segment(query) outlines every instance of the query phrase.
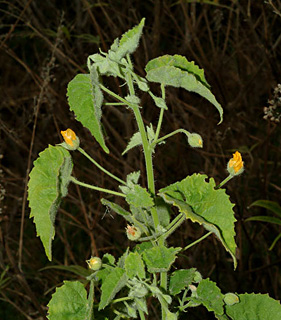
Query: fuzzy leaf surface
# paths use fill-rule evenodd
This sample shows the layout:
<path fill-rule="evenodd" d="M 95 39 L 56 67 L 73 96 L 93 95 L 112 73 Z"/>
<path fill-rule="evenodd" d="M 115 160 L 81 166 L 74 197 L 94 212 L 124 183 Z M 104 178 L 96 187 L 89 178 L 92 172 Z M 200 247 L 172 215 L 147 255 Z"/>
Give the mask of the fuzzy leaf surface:
<path fill-rule="evenodd" d="M 194 174 L 182 180 L 159 190 L 159 194 L 166 202 L 178 207 L 180 212 L 183 212 L 186 216 L 186 218 L 203 225 L 205 229 L 214 233 L 222 243 L 227 251 L 231 254 L 234 262 L 234 268 L 236 268 L 237 263 L 235 255 L 236 245 L 234 238 L 235 234 L 234 227 L 235 220 L 233 209 L 234 205 L 230 202 L 229 198 L 224 189 L 215 190 L 215 182 L 213 178 L 209 178 L 209 182 L 206 181 L 207 177 L 206 175 Z"/>
<path fill-rule="evenodd" d="M 144 17 L 139 24 L 126 32 L 122 36 L 120 40 L 118 48 L 116 50 L 116 54 L 119 59 L 120 59 L 126 55 L 132 53 L 137 49 L 144 25 L 145 21 Z"/>
<path fill-rule="evenodd" d="M 224 311 L 223 306 L 224 306 L 224 302 L 223 300 L 224 296 L 221 292 L 221 290 L 217 287 L 215 282 L 211 281 L 208 279 L 203 279 L 199 284 L 196 292 L 198 296 L 195 300 L 195 302 L 200 302 L 206 307 L 208 311 L 212 311 L 216 314 L 219 315 L 223 315 Z"/>
<path fill-rule="evenodd" d="M 36 226 L 37 236 L 39 236 L 41 240 L 48 258 L 50 261 L 52 258 L 52 241 L 55 235 L 55 228 L 54 226 L 56 214 L 62 198 L 67 195 L 67 190 L 73 166 L 70 154 L 67 150 L 59 146 L 50 146 L 40 153 L 38 158 L 34 162 L 34 166 L 30 174 L 30 179 L 28 185 L 28 194 L 29 206 L 31 209 L 30 216 L 33 220 Z"/>
<path fill-rule="evenodd" d="M 175 261 L 177 253 L 182 249 L 180 248 L 175 248 L 171 247 L 169 248 L 162 246 L 156 246 L 158 247 L 153 247 L 149 249 L 144 250 L 142 254 L 143 254 L 143 258 L 147 266 L 148 270 L 150 273 L 159 272 L 163 272 L 168 271 L 173 262 Z"/>
<path fill-rule="evenodd" d="M 266 294 L 256 294 L 252 293 L 250 294 L 247 293 L 243 294 L 238 294 L 240 302 L 231 306 L 225 305 L 225 313 L 233 320 L 274 320 L 281 319 L 281 307 L 280 302 L 271 298 Z"/>
<path fill-rule="evenodd" d="M 183 290 L 190 284 L 193 282 L 194 277 L 196 269 L 194 268 L 189 269 L 177 270 L 173 272 L 170 278 L 169 288 L 169 292 L 173 295 L 177 295 L 178 294 Z"/>
<path fill-rule="evenodd" d="M 62 287 L 57 288 L 50 301 L 48 305 L 49 308 L 48 313 L 49 313 L 48 318 L 50 320 L 85 320 L 87 315 L 88 309 L 87 292 L 82 283 L 78 281 L 65 281 Z"/>
<path fill-rule="evenodd" d="M 221 106 L 218 102 L 215 97 L 210 90 L 210 87 L 206 80 L 204 75 L 204 71 L 194 64 L 194 62 L 189 62 L 185 57 L 178 55 L 171 56 L 169 55 L 165 55 L 149 61 L 145 68 L 147 75 L 146 77 L 149 81 L 164 84 L 164 85 L 178 87 L 186 89 L 188 91 L 194 92 L 200 95 L 206 99 L 215 106 L 218 111 L 220 115 L 220 122 L 222 122 L 223 110 Z"/>
<path fill-rule="evenodd" d="M 137 133 L 134 133 L 129 142 L 125 150 L 123 151 L 122 155 L 123 155 L 133 148 L 142 144 L 142 141 L 140 132 L 135 132 Z"/>
<path fill-rule="evenodd" d="M 97 141 L 106 153 L 110 153 L 105 143 L 102 130 L 101 121 L 102 110 L 101 109 L 103 101 L 103 96 L 102 92 L 99 87 L 98 78 L 98 74 L 95 68 L 96 67 L 92 67 L 90 73 L 91 74 L 78 74 L 69 82 L 67 90 L 68 102 L 71 110 L 75 113 L 77 120 L 81 122 L 84 127 L 88 128 Z"/>
<path fill-rule="evenodd" d="M 102 293 L 101 296 L 100 300 L 99 309 L 100 310 L 104 309 L 112 300 L 115 296 L 125 285 L 127 281 L 127 276 L 125 270 L 117 267 L 112 270 L 112 271 L 103 281 L 101 288 Z"/>
<path fill-rule="evenodd" d="M 120 188 L 126 195 L 126 200 L 128 204 L 135 207 L 136 208 L 141 208 L 150 207 L 154 205 L 153 199 L 152 198 L 148 191 L 144 188 L 137 184 L 136 184 L 131 187 L 131 188 L 120 186 Z"/>
<path fill-rule="evenodd" d="M 126 257 L 125 262 L 125 268 L 128 278 L 131 279 L 137 276 L 142 279 L 145 278 L 145 273 L 144 264 L 141 257 L 138 253 L 139 252 L 130 252 L 128 256 Z"/>

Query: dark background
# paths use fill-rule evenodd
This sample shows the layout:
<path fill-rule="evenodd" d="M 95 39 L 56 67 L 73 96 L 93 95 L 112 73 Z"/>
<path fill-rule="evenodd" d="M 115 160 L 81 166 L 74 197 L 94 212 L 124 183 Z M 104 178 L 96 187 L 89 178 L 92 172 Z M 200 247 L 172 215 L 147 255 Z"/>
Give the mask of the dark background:
<path fill-rule="evenodd" d="M 281 90 L 274 90 L 280 81 L 281 71 L 280 47 L 281 37 L 281 1 L 159 1 L 78 0 L 66 1 L 13 0 L 0 2 L 1 27 L 0 56 L 1 66 L 0 89 L 1 98 L 0 135 L 0 276 L 0 319 L 45 319 L 46 306 L 56 286 L 64 280 L 78 278 L 71 273 L 53 269 L 40 271 L 44 266 L 77 264 L 86 267 L 85 261 L 91 254 L 101 256 L 108 251 L 118 258 L 129 243 L 124 234 L 125 222 L 112 212 L 107 214 L 99 201 L 104 196 L 121 204 L 120 200 L 71 185 L 68 196 L 64 199 L 56 219 L 56 237 L 53 243 L 53 262 L 48 262 L 29 215 L 26 193 L 27 178 L 33 162 L 44 148 L 62 141 L 60 131 L 70 127 L 78 134 L 83 148 L 105 167 L 123 179 L 129 172 L 141 169 L 143 186 L 145 182 L 143 156 L 137 147 L 124 157 L 120 156 L 129 139 L 136 130 L 134 119 L 129 109 L 103 106 L 103 122 L 106 132 L 106 143 L 111 152 L 107 156 L 87 130 L 75 120 L 67 105 L 66 92 L 67 83 L 78 73 L 85 72 L 87 55 L 107 50 L 114 39 L 146 17 L 146 24 L 139 48 L 132 57 L 137 72 L 144 76 L 144 67 L 149 60 L 162 54 L 180 54 L 204 68 L 206 77 L 217 99 L 224 107 L 224 122 L 218 126 L 219 116 L 215 108 L 197 95 L 173 88 L 167 88 L 167 103 L 170 111 L 165 113 L 162 135 L 179 128 L 199 133 L 204 141 L 204 149 L 190 149 L 183 134 L 174 136 L 164 145 L 158 147 L 154 160 L 157 189 L 181 179 L 195 172 L 205 173 L 219 183 L 227 176 L 226 164 L 236 150 L 241 151 L 245 165 L 245 173 L 226 184 L 226 190 L 235 206 L 238 267 L 234 272 L 231 259 L 217 240 L 211 236 L 179 258 L 176 263 L 177 268 L 197 267 L 203 276 L 217 282 L 222 291 L 268 293 L 277 300 L 281 297 L 280 259 L 281 241 L 272 251 L 268 250 L 272 242 L 281 231 L 278 225 L 244 221 L 252 215 L 274 215 L 266 210 L 249 206 L 254 200 L 265 199 L 279 202 L 281 189 L 280 176 L 280 124 L 274 120 L 279 119 Z M 117 191 L 118 185 L 100 172 L 79 154 L 73 152 L 75 176 L 80 180 Z M 200 226 L 186 222 L 169 241 L 170 245 L 185 246 L 203 235 L 204 231 Z M 141 96 L 145 122 L 157 124 L 158 110 L 147 95 Z M 214 319 L 213 315 L 195 307 L 188 315 L 189 319 Z M 122 95 L 127 95 L 118 79 L 110 78 L 105 84 Z M 264 119 L 264 107 L 277 106 L 273 119 Z M 151 312 L 149 319 L 159 319 L 159 311 L 150 300 Z M 159 87 L 153 87 L 156 93 Z"/>

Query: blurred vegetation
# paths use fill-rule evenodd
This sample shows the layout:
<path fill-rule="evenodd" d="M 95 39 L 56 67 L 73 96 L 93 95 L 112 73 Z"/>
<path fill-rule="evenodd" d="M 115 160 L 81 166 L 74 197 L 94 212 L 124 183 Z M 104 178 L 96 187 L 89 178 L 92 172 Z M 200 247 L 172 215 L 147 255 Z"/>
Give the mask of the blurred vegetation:
<path fill-rule="evenodd" d="M 224 108 L 224 122 L 218 126 L 218 113 L 206 101 L 193 94 L 171 88 L 166 89 L 169 111 L 165 114 L 163 134 L 182 127 L 203 137 L 204 149 L 191 150 L 182 135 L 173 136 L 165 145 L 159 147 L 155 159 L 155 170 L 158 189 L 195 172 L 201 172 L 214 177 L 218 184 L 226 177 L 226 164 L 236 149 L 242 153 L 245 164 L 245 173 L 227 184 L 226 189 L 234 203 L 237 221 L 238 267 L 234 273 L 230 258 L 213 236 L 191 249 L 177 261 L 177 268 L 197 267 L 203 275 L 217 282 L 224 292 L 267 292 L 275 299 L 281 299 L 281 282 L 280 271 L 281 241 L 271 251 L 267 250 L 280 231 L 280 225 L 244 221 L 251 216 L 268 214 L 265 208 L 247 207 L 256 200 L 263 199 L 280 202 L 281 184 L 281 137 L 280 124 L 275 121 L 278 117 L 264 117 L 274 98 L 280 102 L 281 92 L 274 90 L 281 81 L 281 1 L 217 1 L 165 0 L 161 1 L 83 0 L 62 1 L 13 0 L 0 2 L 1 21 L 0 56 L 1 65 L 0 92 L 1 96 L 0 113 L 0 319 L 46 319 L 47 304 L 55 287 L 65 279 L 77 277 L 65 271 L 52 269 L 40 271 L 44 266 L 77 264 L 86 267 L 85 261 L 91 254 L 100 256 L 108 252 L 118 257 L 129 243 L 124 234 L 125 222 L 112 212 L 108 213 L 99 200 L 103 195 L 73 185 L 58 214 L 53 263 L 48 262 L 29 216 L 29 210 L 26 198 L 26 184 L 33 161 L 48 144 L 55 144 L 61 141 L 60 131 L 70 127 L 78 133 L 84 149 L 105 167 L 123 179 L 129 172 L 143 167 L 143 157 L 139 149 L 132 150 L 124 157 L 120 156 L 128 140 L 136 130 L 131 113 L 124 108 L 104 107 L 103 123 L 107 134 L 107 144 L 112 153 L 105 155 L 88 131 L 75 121 L 73 114 L 69 111 L 65 94 L 67 84 L 77 73 L 86 71 L 86 58 L 100 49 L 105 52 L 114 39 L 146 17 L 146 26 L 139 48 L 133 57 L 137 71 L 143 75 L 143 68 L 150 59 L 163 54 L 182 54 L 205 69 L 207 81 L 211 84 L 213 93 Z M 74 153 L 75 175 L 81 180 L 107 188 L 119 188 L 116 184 L 101 173 L 78 154 Z M 205 230 L 186 221 L 170 244 L 184 246 L 202 236 Z M 142 95 L 144 118 L 149 122 L 156 123 L 158 112 L 149 97 Z M 203 309 L 194 309 L 189 312 L 189 319 L 213 319 L 212 315 L 205 313 Z M 106 85 L 121 93 L 125 90 L 117 79 L 110 78 Z M 151 301 L 152 315 L 149 319 L 159 319 L 158 311 Z M 279 112 L 280 104 L 274 112 Z"/>

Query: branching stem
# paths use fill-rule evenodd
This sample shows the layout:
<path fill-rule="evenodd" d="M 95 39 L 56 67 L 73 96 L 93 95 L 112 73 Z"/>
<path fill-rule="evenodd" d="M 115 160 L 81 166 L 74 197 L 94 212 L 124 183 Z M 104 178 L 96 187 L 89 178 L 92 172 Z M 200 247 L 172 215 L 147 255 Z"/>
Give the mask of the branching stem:
<path fill-rule="evenodd" d="M 108 175 L 112 178 L 116 180 L 120 183 L 126 185 L 126 182 L 119 178 L 115 176 L 115 175 L 108 171 L 99 164 L 87 153 L 86 153 L 80 146 L 77 150 L 90 160 L 92 163 L 102 171 Z"/>
<path fill-rule="evenodd" d="M 107 193 L 115 195 L 122 197 L 126 197 L 125 194 L 113 191 L 112 190 L 99 187 L 95 186 L 82 182 L 78 180 L 74 177 L 72 176 L 70 179 L 70 181 L 78 185 L 91 189 L 98 191 Z"/>

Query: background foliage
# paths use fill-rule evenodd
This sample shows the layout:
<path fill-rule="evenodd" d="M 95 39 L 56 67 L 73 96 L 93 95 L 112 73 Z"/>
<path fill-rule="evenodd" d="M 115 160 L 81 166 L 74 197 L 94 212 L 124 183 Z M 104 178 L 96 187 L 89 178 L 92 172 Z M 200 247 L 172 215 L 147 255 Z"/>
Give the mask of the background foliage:
<path fill-rule="evenodd" d="M 148 60 L 163 54 L 180 54 L 204 68 L 207 81 L 212 87 L 212 91 L 224 109 L 224 122 L 218 126 L 218 113 L 206 101 L 181 89 L 167 88 L 167 100 L 170 111 L 164 120 L 163 134 L 182 127 L 200 134 L 204 141 L 204 149 L 189 149 L 184 135 L 177 135 L 157 150 L 155 169 L 158 189 L 196 172 L 207 174 L 219 182 L 225 178 L 227 161 L 237 148 L 242 154 L 246 165 L 243 175 L 231 181 L 226 188 L 236 206 L 236 241 L 238 245 L 238 269 L 234 272 L 228 255 L 213 236 L 190 250 L 191 254 L 177 259 L 177 268 L 197 267 L 204 277 L 215 281 L 223 291 L 269 293 L 274 299 L 280 299 L 281 280 L 279 271 L 281 247 L 279 241 L 271 252 L 267 250 L 280 231 L 280 225 L 244 221 L 250 216 L 270 214 L 264 208 L 247 206 L 260 198 L 279 202 L 281 189 L 280 178 L 280 124 L 264 119 L 264 108 L 273 97 L 273 90 L 280 81 L 281 70 L 280 47 L 281 1 L 170 1 L 126 1 L 110 0 L 98 1 L 86 0 L 60 1 L 13 0 L 0 2 L 1 22 L 0 58 L 2 74 L 0 81 L 1 98 L 0 137 L 1 184 L 0 197 L 0 319 L 45 319 L 46 307 L 54 287 L 64 280 L 79 277 L 67 272 L 67 268 L 39 270 L 52 264 L 66 266 L 73 264 L 86 266 L 85 261 L 92 255 L 102 255 L 106 252 L 119 257 L 127 241 L 124 232 L 124 221 L 112 212 L 107 212 L 100 202 L 103 194 L 83 190 L 83 198 L 79 186 L 70 185 L 70 195 L 64 200 L 57 217 L 56 235 L 52 263 L 48 262 L 31 220 L 26 200 L 27 175 L 37 154 L 50 144 L 61 142 L 60 130 L 70 127 L 77 132 L 86 151 L 110 171 L 123 178 L 144 162 L 138 147 L 121 157 L 128 140 L 137 129 L 133 127 L 132 114 L 122 109 L 105 107 L 103 121 L 107 135 L 105 143 L 111 152 L 107 156 L 92 138 L 89 132 L 74 120 L 67 104 L 66 85 L 76 74 L 85 72 L 87 55 L 98 52 L 98 46 L 105 52 L 114 39 L 146 17 L 146 27 L 139 48 L 133 58 L 137 71 L 141 73 Z M 81 180 L 108 188 L 118 187 L 82 157 L 75 153 L 75 174 Z M 203 228 L 186 222 L 179 230 L 170 246 L 183 246 L 203 235 Z M 142 100 L 144 118 L 155 123 L 156 110 L 151 99 L 144 94 Z M 111 77 L 106 84 L 122 91 L 121 83 Z M 198 319 L 198 310 L 190 313 L 190 319 Z M 212 314 L 206 314 L 204 319 L 212 319 Z M 154 311 L 153 318 L 157 319 L 158 310 Z M 111 120 L 111 126 L 105 121 L 108 116 Z M 153 311 L 153 299 L 149 304 Z"/>

